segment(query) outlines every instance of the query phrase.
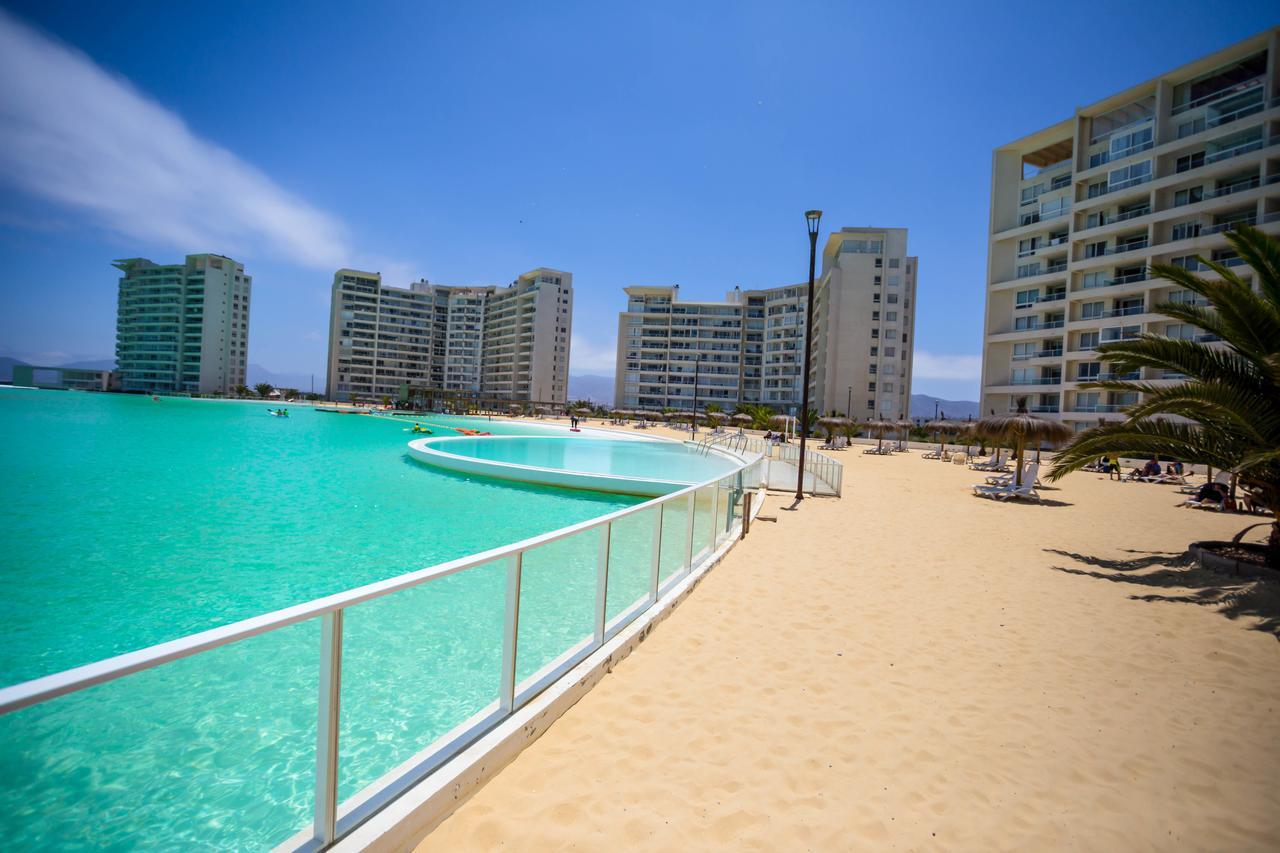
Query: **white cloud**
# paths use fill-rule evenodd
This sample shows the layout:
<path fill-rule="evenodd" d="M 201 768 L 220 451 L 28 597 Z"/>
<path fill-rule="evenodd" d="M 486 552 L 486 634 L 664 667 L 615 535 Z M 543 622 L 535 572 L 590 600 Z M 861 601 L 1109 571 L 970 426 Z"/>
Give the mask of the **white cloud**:
<path fill-rule="evenodd" d="M 194 135 L 181 118 L 140 93 L 130 83 L 107 72 L 82 53 L 47 38 L 0 9 L 0 177 L 33 194 L 88 213 L 104 226 L 132 239 L 169 244 L 180 251 L 267 252 L 307 266 L 331 270 L 347 262 L 346 238 L 341 222 L 285 191 L 267 176 L 222 147 Z"/>
<path fill-rule="evenodd" d="M 966 380 L 977 382 L 981 372 L 981 355 L 944 355 L 918 350 L 913 355 L 913 379 Z"/>
<path fill-rule="evenodd" d="M 584 338 L 575 332 L 571 337 L 570 372 L 575 375 L 589 374 L 614 375 L 616 360 L 616 343 L 612 340 L 604 344 L 598 344 Z"/>

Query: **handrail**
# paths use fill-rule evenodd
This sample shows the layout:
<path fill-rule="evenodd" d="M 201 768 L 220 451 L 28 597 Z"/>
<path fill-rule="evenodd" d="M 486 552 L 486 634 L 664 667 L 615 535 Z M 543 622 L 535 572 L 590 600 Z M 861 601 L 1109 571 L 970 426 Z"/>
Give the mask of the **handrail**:
<path fill-rule="evenodd" d="M 338 793 L 339 723 L 343 614 L 347 608 L 497 561 L 507 562 L 507 595 L 498 710 L 487 709 L 466 721 L 477 736 L 504 720 L 619 631 L 654 606 L 662 589 L 667 589 L 696 568 L 695 560 L 727 543 L 742 523 L 734 511 L 740 495 L 758 486 L 761 454 L 739 455 L 732 470 L 652 500 L 505 545 L 239 621 L 13 685 L 0 688 L 0 716 L 15 711 L 311 619 L 321 619 L 318 725 L 314 833 L 306 845 L 319 849 L 329 845 L 356 826 L 355 813 L 340 814 Z M 520 682 L 517 676 L 516 665 L 522 558 L 528 551 L 592 531 L 600 532 L 594 637 L 563 652 L 556 665 Z M 648 593 L 611 621 L 606 618 L 612 524 L 654 509 L 652 568 Z M 682 507 L 687 514 L 683 542 L 684 566 L 659 583 L 664 512 L 669 507 Z M 426 770 L 369 786 L 347 802 L 375 799 L 384 803 L 427 775 Z M 455 740 L 441 747 L 442 762 L 468 744 Z M 707 532 L 695 543 L 695 516 L 706 518 Z M 709 515 L 698 503 L 698 495 L 711 488 Z"/>

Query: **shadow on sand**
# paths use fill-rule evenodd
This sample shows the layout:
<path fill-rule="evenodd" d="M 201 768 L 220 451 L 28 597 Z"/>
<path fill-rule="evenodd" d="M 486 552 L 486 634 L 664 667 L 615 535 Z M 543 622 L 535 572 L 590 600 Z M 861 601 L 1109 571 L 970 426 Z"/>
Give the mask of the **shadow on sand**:
<path fill-rule="evenodd" d="M 1049 553 L 1068 558 L 1080 564 L 1097 567 L 1103 571 L 1074 567 L 1052 566 L 1056 571 L 1126 584 L 1150 590 L 1169 590 L 1169 592 L 1133 593 L 1131 599 L 1152 602 L 1188 603 L 1211 607 L 1231 620 L 1248 617 L 1258 620 L 1250 629 L 1270 633 L 1280 641 L 1280 582 L 1239 578 L 1200 569 L 1188 553 L 1127 551 L 1135 557 L 1120 559 L 1104 558 L 1055 549 L 1044 549 Z"/>

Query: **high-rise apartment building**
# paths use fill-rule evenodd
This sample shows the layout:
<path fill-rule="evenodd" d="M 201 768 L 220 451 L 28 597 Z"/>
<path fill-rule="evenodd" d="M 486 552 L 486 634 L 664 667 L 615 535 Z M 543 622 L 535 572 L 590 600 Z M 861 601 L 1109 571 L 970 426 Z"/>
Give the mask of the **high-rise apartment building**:
<path fill-rule="evenodd" d="M 188 255 L 184 264 L 158 265 L 144 258 L 118 260 L 112 264 L 124 274 L 119 278 L 116 357 L 122 390 L 128 392 L 226 394 L 245 383 L 252 280 L 239 262 L 216 254 Z"/>
<path fill-rule="evenodd" d="M 982 411 L 1008 411 L 1027 395 L 1030 410 L 1086 428 L 1136 402 L 1135 396 L 1080 388 L 1081 383 L 1117 376 L 1111 366 L 1097 358 L 1097 345 L 1146 333 L 1205 340 L 1203 330 L 1169 321 L 1152 310 L 1160 302 L 1195 302 L 1195 294 L 1148 275 L 1149 264 L 1169 263 L 1196 270 L 1197 255 L 1232 266 L 1243 263 L 1229 248 L 1224 234 L 1244 222 L 1273 234 L 1280 232 L 1280 103 L 1277 66 L 1279 27 L 1076 111 L 1072 118 L 994 150 L 982 388 Z M 1134 376 L 1158 385 L 1182 380 L 1173 372 L 1147 369 Z"/>
<path fill-rule="evenodd" d="M 735 290 L 722 301 L 682 301 L 678 285 L 626 287 L 628 306 L 619 316 L 615 403 L 622 408 L 693 410 L 695 381 L 699 409 L 712 402 L 729 409 L 738 404 L 764 404 L 789 414 L 801 407 L 807 283 L 765 289 Z M 855 417 L 904 418 L 909 407 L 917 259 L 907 255 L 907 229 L 847 228 L 831 234 L 823 250 L 821 276 L 816 280 L 810 406 L 820 411 L 852 412 Z"/>
<path fill-rule="evenodd" d="M 452 394 L 483 399 L 566 403 L 572 324 L 572 274 L 542 267 L 520 276 L 509 286 L 446 286 L 418 280 L 406 288 L 383 286 L 380 273 L 338 269 L 333 278 L 327 380 L 328 395 L 334 400 L 397 398 L 402 391 Z"/>

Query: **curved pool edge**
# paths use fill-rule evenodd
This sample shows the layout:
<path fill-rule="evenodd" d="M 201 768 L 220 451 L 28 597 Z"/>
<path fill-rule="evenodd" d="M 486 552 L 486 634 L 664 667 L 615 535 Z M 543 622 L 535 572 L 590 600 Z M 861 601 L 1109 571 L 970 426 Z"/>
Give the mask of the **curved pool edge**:
<path fill-rule="evenodd" d="M 411 457 L 424 464 L 460 473 L 490 477 L 495 479 L 609 493 L 658 497 L 694 485 L 694 481 L 677 481 L 606 474 L 493 461 L 450 453 L 437 447 L 456 441 L 473 440 L 475 436 L 452 436 L 417 439 L 409 442 L 408 451 Z M 499 441 L 506 439 L 527 439 L 531 436 L 488 436 L 483 438 Z"/>

